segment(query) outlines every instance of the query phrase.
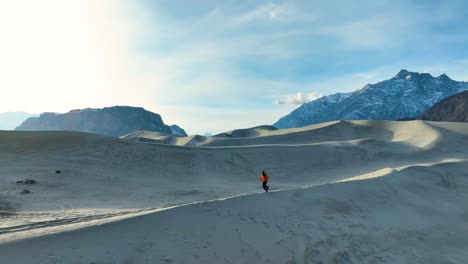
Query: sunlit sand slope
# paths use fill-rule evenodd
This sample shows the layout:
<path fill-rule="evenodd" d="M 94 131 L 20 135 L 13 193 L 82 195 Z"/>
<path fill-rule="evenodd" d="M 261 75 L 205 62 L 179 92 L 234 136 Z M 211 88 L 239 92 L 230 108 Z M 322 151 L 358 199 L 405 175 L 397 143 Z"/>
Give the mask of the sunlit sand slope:
<path fill-rule="evenodd" d="M 150 132 L 139 132 L 120 139 L 85 133 L 65 132 L 0 132 L 0 259 L 0 263 L 35 263 L 33 256 L 45 263 L 99 263 L 104 262 L 131 263 L 171 261 L 175 263 L 188 263 L 253 262 L 292 263 L 302 261 L 332 263 L 461 263 L 459 259 L 466 259 L 466 240 L 462 236 L 467 230 L 466 162 L 468 158 L 468 124 L 459 123 L 368 121 L 337 121 L 300 128 L 277 130 L 268 126 L 234 131 L 207 138 L 197 136 L 173 138 L 161 145 Z M 263 194 L 258 183 L 259 173 L 264 169 L 270 174 L 270 186 L 277 191 Z M 156 212 L 157 208 L 232 197 L 238 198 L 189 205 Z M 26 179 L 34 179 L 36 184 L 15 183 Z M 75 245 L 67 250 L 62 246 L 67 244 Z M 25 247 L 31 254 L 20 254 Z M 177 245 L 186 253 L 180 255 Z M 26 189 L 32 193 L 21 194 Z"/>

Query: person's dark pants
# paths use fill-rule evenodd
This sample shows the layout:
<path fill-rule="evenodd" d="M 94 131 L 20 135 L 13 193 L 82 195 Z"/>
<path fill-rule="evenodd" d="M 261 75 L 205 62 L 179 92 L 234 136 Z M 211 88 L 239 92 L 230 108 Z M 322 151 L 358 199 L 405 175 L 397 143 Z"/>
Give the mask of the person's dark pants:
<path fill-rule="evenodd" d="M 267 192 L 268 192 L 269 188 L 267 185 L 267 182 L 262 182 L 263 189 Z"/>

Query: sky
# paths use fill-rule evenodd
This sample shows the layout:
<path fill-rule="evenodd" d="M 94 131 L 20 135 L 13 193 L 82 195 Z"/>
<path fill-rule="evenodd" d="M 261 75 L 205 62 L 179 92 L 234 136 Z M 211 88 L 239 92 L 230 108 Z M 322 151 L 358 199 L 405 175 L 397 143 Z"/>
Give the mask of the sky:
<path fill-rule="evenodd" d="M 367 84 L 391 78 L 401 69 L 430 73 L 436 76 L 445 73 L 455 80 L 468 82 L 468 3 L 463 0 L 434 1 L 430 0 L 369 0 L 353 1 L 321 0 L 287 1 L 173 0 L 169 1 L 125 0 L 0 0 L 0 112 L 14 111 L 41 112 L 67 112 L 72 109 L 121 105 L 139 106 L 160 114 L 166 124 L 178 124 L 190 134 L 216 133 L 241 128 L 273 123 L 302 104 L 328 94 L 353 91 Z"/>

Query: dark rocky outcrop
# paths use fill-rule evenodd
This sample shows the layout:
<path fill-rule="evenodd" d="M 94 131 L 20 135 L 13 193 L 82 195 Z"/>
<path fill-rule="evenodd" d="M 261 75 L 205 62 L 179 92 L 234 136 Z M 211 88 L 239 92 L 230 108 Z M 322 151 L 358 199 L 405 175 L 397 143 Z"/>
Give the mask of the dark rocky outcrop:
<path fill-rule="evenodd" d="M 16 128 L 16 130 L 32 130 L 36 131 L 45 130 L 73 131 L 88 132 L 117 137 L 128 134 L 132 132 L 141 130 L 162 132 L 172 134 L 171 128 L 163 122 L 161 116 L 146 110 L 140 107 L 117 106 L 98 109 L 90 109 L 92 108 L 73 110 L 65 114 L 49 113 L 44 113 L 37 117 L 29 118 Z"/>
<path fill-rule="evenodd" d="M 177 125 L 171 125 L 170 128 L 172 132 L 173 135 L 180 136 L 187 136 L 187 135 L 186 131 Z"/>
<path fill-rule="evenodd" d="M 24 180 L 20 180 L 15 183 L 22 184 L 36 184 L 36 180 L 30 179 L 26 179 Z"/>
<path fill-rule="evenodd" d="M 459 122 L 468 122 L 468 90 L 449 97 L 437 103 L 422 114 L 418 119 L 433 121 Z"/>

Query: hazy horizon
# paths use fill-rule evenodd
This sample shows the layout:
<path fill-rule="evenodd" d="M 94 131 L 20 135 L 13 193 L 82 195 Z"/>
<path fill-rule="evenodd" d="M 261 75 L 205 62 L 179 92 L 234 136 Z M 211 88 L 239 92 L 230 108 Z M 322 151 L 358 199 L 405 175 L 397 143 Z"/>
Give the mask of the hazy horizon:
<path fill-rule="evenodd" d="M 367 84 L 390 78 L 403 68 L 411 71 L 428 72 L 436 76 L 445 73 L 455 80 L 468 81 L 468 33 L 466 12 L 468 4 L 462 1 L 362 1 L 357 4 L 338 1 L 269 1 L 255 4 L 226 1 L 184 1 L 156 2 L 143 0 L 127 1 L 20 0 L 0 3 L 0 33 L 2 37 L 0 86 L 4 94 L 0 111 L 54 112 L 63 113 L 73 109 L 106 107 L 116 105 L 138 106 L 161 115 L 165 123 L 178 125 L 193 134 L 213 133 L 273 123 L 303 103 L 328 94 L 353 91 Z"/>

